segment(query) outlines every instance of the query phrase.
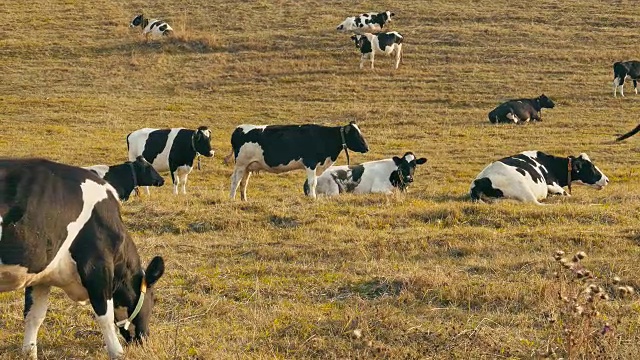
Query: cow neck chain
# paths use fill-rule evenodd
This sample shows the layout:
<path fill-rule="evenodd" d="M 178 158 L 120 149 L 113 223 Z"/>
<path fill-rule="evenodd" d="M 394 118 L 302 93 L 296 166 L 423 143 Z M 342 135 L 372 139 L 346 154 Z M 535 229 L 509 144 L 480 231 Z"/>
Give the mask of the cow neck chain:
<path fill-rule="evenodd" d="M 342 144 L 342 148 L 344 149 L 347 159 L 347 164 L 350 165 L 350 158 L 347 145 L 346 144 L 345 136 L 344 131 L 344 127 L 340 127 L 340 132 Z"/>
<path fill-rule="evenodd" d="M 191 139 L 191 144 L 192 148 L 196 154 L 197 162 L 197 169 L 200 170 L 201 170 L 201 157 L 200 159 L 201 154 L 196 150 L 195 145 L 195 136 L 197 133 L 197 131 L 195 131 L 192 136 Z"/>
<path fill-rule="evenodd" d="M 571 184 L 572 178 L 571 180 L 572 166 L 572 161 L 570 157 L 568 157 L 567 175 L 568 189 L 568 193 L 571 194 Z"/>
<path fill-rule="evenodd" d="M 134 310 L 128 318 L 117 322 L 116 321 L 115 325 L 120 328 L 124 328 L 124 330 L 128 330 L 131 323 L 139 313 L 143 305 L 146 292 L 147 288 L 144 271 L 142 271 L 142 279 L 140 291 L 140 295 L 138 301 Z"/>

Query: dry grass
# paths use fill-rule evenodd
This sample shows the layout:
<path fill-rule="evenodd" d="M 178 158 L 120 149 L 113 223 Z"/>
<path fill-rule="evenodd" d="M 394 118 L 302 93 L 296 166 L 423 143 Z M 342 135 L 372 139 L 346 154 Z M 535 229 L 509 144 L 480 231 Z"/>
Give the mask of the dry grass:
<path fill-rule="evenodd" d="M 0 69 L 0 153 L 5 156 L 40 156 L 77 165 L 120 162 L 126 159 L 125 134 L 139 127 L 211 126 L 217 157 L 203 160 L 203 170 L 192 173 L 189 196 L 173 197 L 168 186 L 124 205 L 124 217 L 145 261 L 160 253 L 167 261 L 167 275 L 160 281 L 151 337 L 147 346 L 127 349 L 130 359 L 323 358 L 530 358 L 545 350 L 555 333 L 543 315 L 558 305 L 552 253 L 557 249 L 586 251 L 595 277 L 621 276 L 637 289 L 640 191 L 637 154 L 639 138 L 612 145 L 613 138 L 637 125 L 640 102 L 627 85 L 627 98 L 612 98 L 612 62 L 637 57 L 637 30 L 639 23 L 634 2 L 560 1 L 453 1 L 355 2 L 306 0 L 236 2 L 31 0 L 0 2 Z M 248 204 L 227 200 L 231 168 L 222 164 L 233 128 L 240 123 L 302 123 L 343 124 L 357 118 L 373 150 L 351 156 L 357 162 L 398 155 L 410 150 L 429 159 L 408 195 L 347 197 L 312 202 L 302 196 L 303 173 L 252 176 Z M 491 206 L 470 204 L 466 195 L 471 180 L 491 160 L 531 148 L 565 156 L 586 151 L 613 182 L 603 192 L 577 187 L 572 198 L 550 200 L 555 205 L 545 208 L 509 203 Z M 76 306 L 57 290 L 39 337 L 42 358 L 107 358 L 90 309 Z M 393 72 L 391 58 L 377 57 L 375 72 L 358 70 L 359 56 L 347 36 L 332 31 L 350 13 L 389 8 L 399 14 L 392 28 L 406 35 L 404 64 Z M 532 97 L 545 93 L 558 104 L 539 123 L 522 126 L 491 126 L 485 116 L 497 103 L 512 97 Z M 0 293 L 0 360 L 18 357 L 22 335 L 22 293 Z M 640 353 L 638 303 L 632 298 L 621 339 L 606 355 L 611 358 L 631 358 Z M 138 11 L 167 20 L 176 30 L 176 38 L 146 43 L 128 24 Z"/>

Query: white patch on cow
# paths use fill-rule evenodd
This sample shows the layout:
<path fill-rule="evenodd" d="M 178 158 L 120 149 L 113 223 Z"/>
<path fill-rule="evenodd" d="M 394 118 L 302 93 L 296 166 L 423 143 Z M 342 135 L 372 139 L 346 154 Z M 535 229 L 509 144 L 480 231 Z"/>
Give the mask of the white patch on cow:
<path fill-rule="evenodd" d="M 242 130 L 245 134 L 254 129 L 259 129 L 263 130 L 268 126 L 266 125 L 258 125 L 246 124 L 242 124 L 237 127 L 242 129 Z"/>
<path fill-rule="evenodd" d="M 497 160 L 485 167 L 475 179 L 489 178 L 494 189 L 498 189 L 502 191 L 505 198 L 510 198 L 525 202 L 532 202 L 540 205 L 539 200 L 545 199 L 548 195 L 548 188 L 545 181 L 537 182 L 533 181 L 531 176 L 527 171 L 523 177 L 516 167 L 507 165 Z M 473 181 L 471 186 L 471 190 L 476 185 Z"/>
<path fill-rule="evenodd" d="M 362 133 L 361 130 L 360 130 L 358 125 L 355 123 L 353 123 L 350 125 L 354 127 L 352 128 L 355 128 L 362 137 Z"/>
<path fill-rule="evenodd" d="M 207 138 L 210 138 L 211 136 L 211 131 L 207 129 L 208 130 L 202 130 L 203 135 Z"/>
<path fill-rule="evenodd" d="M 24 319 L 25 327 L 25 331 L 22 349 L 23 354 L 31 359 L 37 359 L 37 337 L 38 331 L 46 315 L 46 312 L 49 304 L 48 299 L 50 291 L 50 287 L 46 286 L 36 286 L 32 288 L 31 295 L 32 304 Z"/>
<path fill-rule="evenodd" d="M 578 157 L 590 162 L 591 162 L 591 161 L 589 157 L 586 153 L 582 153 L 578 155 Z"/>
<path fill-rule="evenodd" d="M 536 150 L 533 150 L 529 151 L 524 151 L 520 153 L 524 155 L 526 156 L 533 159 L 537 159 L 538 151 Z"/>
<path fill-rule="evenodd" d="M 187 165 L 183 165 L 178 167 L 174 173 L 174 177 L 175 181 L 173 190 L 174 194 L 178 194 L 178 186 L 182 184 L 182 193 L 186 195 L 186 186 L 188 175 L 192 171 L 192 167 Z"/>
<path fill-rule="evenodd" d="M 117 335 L 114 320 L 114 311 L 113 298 L 106 301 L 107 305 L 106 314 L 99 316 L 96 313 L 96 320 L 102 332 L 109 356 L 113 359 L 121 358 L 124 354 L 124 352 Z"/>
<path fill-rule="evenodd" d="M 355 194 L 378 193 L 382 193 L 391 194 L 395 189 L 389 179 L 392 172 L 398 169 L 393 159 L 376 160 L 360 164 L 364 167 L 363 173 L 357 185 L 352 181 L 348 180 L 341 180 L 339 184 L 343 187 L 353 186 L 351 193 Z M 352 175 L 352 169 L 346 165 L 340 166 L 331 166 L 318 177 L 317 181 L 316 194 L 321 195 L 334 196 L 339 194 L 340 188 L 333 176 L 340 172 L 346 172 L 350 178 Z"/>
<path fill-rule="evenodd" d="M 107 165 L 92 165 L 94 166 L 85 167 L 83 168 L 94 172 L 101 178 L 105 178 L 104 177 L 109 170 L 109 166 Z"/>
<path fill-rule="evenodd" d="M 620 84 L 620 77 L 615 77 L 613 83 L 613 87 L 614 97 L 618 96 L 617 95 L 617 89 Z"/>
<path fill-rule="evenodd" d="M 406 162 L 410 163 L 412 161 L 416 159 L 414 155 L 412 154 L 407 154 L 404 158 Z"/>
<path fill-rule="evenodd" d="M 143 30 L 143 35 L 145 35 L 149 34 L 153 37 L 159 37 L 163 35 L 165 31 L 172 31 L 173 29 L 166 22 L 155 19 L 149 19 L 149 23 L 148 24 Z M 154 23 L 159 21 L 162 23 L 159 25 L 157 25 L 152 28 L 151 27 Z M 166 25 L 166 29 L 164 31 L 160 30 L 161 25 Z"/>

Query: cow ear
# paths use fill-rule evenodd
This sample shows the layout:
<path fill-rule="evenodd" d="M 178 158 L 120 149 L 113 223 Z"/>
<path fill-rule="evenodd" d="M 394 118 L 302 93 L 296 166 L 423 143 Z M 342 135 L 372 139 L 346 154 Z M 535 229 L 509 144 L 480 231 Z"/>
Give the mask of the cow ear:
<path fill-rule="evenodd" d="M 145 278 L 146 282 L 149 287 L 156 283 L 163 274 L 165 269 L 164 262 L 163 258 L 159 256 L 155 256 L 151 261 L 147 267 L 145 274 Z"/>
<path fill-rule="evenodd" d="M 402 159 L 396 156 L 393 157 L 394 164 L 398 166 L 402 163 Z"/>
<path fill-rule="evenodd" d="M 424 158 L 417 159 L 416 162 L 417 165 L 425 164 L 427 161 L 427 159 L 423 157 Z"/>

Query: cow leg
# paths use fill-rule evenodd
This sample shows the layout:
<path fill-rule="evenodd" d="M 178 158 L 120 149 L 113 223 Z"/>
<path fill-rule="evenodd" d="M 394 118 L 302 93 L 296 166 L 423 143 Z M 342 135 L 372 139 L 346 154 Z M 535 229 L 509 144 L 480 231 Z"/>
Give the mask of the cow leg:
<path fill-rule="evenodd" d="M 233 199 L 235 198 L 236 192 L 241 180 L 244 176 L 244 174 L 247 170 L 244 168 L 236 166 L 236 167 L 231 177 L 231 181 L 230 198 Z"/>
<path fill-rule="evenodd" d="M 50 291 L 50 286 L 36 285 L 38 286 L 27 287 L 25 290 L 24 317 L 25 327 L 25 332 L 22 350 L 24 355 L 30 359 L 37 359 L 37 335 L 40 327 L 45 317 L 49 303 L 48 299 Z"/>
<path fill-rule="evenodd" d="M 192 167 L 188 166 L 179 166 L 176 171 L 178 179 L 178 181 L 174 186 L 174 193 L 177 194 L 178 192 L 178 184 L 182 184 L 182 193 L 186 195 L 186 187 L 188 175 L 189 175 L 192 169 Z"/>
<path fill-rule="evenodd" d="M 316 199 L 316 191 L 317 181 L 316 170 L 308 167 L 306 169 L 308 185 L 309 187 L 309 193 L 308 195 L 314 199 Z"/>
<path fill-rule="evenodd" d="M 241 200 L 246 201 L 247 201 L 247 197 L 246 192 L 249 179 L 251 175 L 251 171 L 245 171 L 244 175 L 241 180 L 240 184 L 241 192 Z"/>
<path fill-rule="evenodd" d="M 150 195 L 150 193 L 149 186 L 145 186 L 144 189 L 145 187 L 145 193 L 146 195 Z"/>
<path fill-rule="evenodd" d="M 638 94 L 637 84 L 637 80 L 633 79 L 634 90 L 636 95 Z"/>
<path fill-rule="evenodd" d="M 110 359 L 118 359 L 123 357 L 124 352 L 117 335 L 114 320 L 114 306 L 112 297 L 113 285 L 113 270 L 105 266 L 92 267 L 87 273 L 80 272 L 82 283 L 86 287 L 92 307 L 96 316 L 96 321 L 101 329 Z M 80 270 L 82 268 L 81 264 L 78 264 Z"/>
<path fill-rule="evenodd" d="M 359 67 L 361 69 L 363 69 L 364 64 L 367 58 L 368 57 L 364 54 L 362 54 L 361 57 L 361 59 Z"/>
<path fill-rule="evenodd" d="M 549 194 L 566 196 L 570 196 L 562 187 L 557 184 L 553 183 L 555 184 L 547 185 L 548 192 Z"/>
<path fill-rule="evenodd" d="M 617 95 L 617 89 L 620 83 L 620 78 L 616 76 L 613 81 L 613 87 L 614 97 L 618 96 Z"/>
<path fill-rule="evenodd" d="M 402 58 L 402 44 L 398 44 L 397 48 L 396 49 L 396 56 L 395 69 L 398 69 L 400 62 Z"/>
<path fill-rule="evenodd" d="M 371 69 L 374 69 L 374 62 L 375 54 L 375 50 L 370 53 Z"/>

